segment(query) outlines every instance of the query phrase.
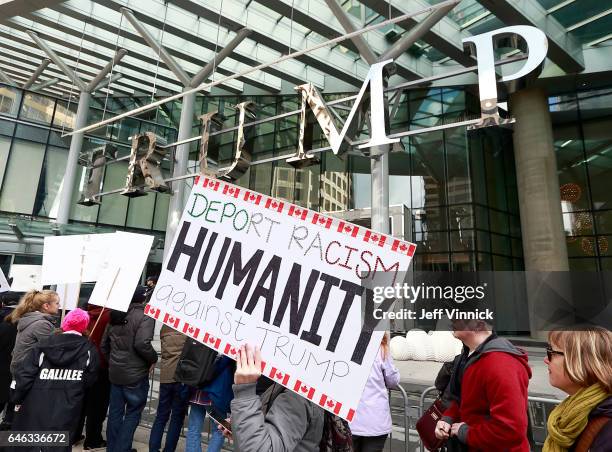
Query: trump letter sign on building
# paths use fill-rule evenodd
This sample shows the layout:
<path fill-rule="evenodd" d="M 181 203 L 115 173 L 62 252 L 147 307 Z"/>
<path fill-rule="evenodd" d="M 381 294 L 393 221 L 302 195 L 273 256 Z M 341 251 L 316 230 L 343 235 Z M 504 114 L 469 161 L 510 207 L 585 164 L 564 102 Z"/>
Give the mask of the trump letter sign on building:
<path fill-rule="evenodd" d="M 412 244 L 218 180 L 201 177 L 196 180 L 156 287 L 146 311 L 148 315 L 234 359 L 239 346 L 244 343 L 260 346 L 263 361 L 261 373 L 324 408 L 350 421 L 354 414 L 384 333 L 376 330 L 370 319 L 364 323 L 361 311 L 362 296 L 372 300 L 372 290 L 365 288 L 375 272 L 384 272 L 392 281 L 408 268 L 416 247 Z"/>

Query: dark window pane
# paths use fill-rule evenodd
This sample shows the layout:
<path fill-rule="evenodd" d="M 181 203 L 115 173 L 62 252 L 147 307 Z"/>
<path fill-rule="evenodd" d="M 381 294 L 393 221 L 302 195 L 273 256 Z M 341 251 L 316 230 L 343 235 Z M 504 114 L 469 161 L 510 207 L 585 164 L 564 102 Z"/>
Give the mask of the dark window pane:
<path fill-rule="evenodd" d="M 34 215 L 38 215 L 52 218 L 56 218 L 58 213 L 60 200 L 58 196 L 65 172 L 68 153 L 67 149 L 49 146 L 47 149 L 43 166 L 39 181 L 38 190 L 34 207 Z"/>
<path fill-rule="evenodd" d="M 466 132 L 465 128 L 448 129 L 444 134 L 445 138 L 448 179 L 448 203 L 453 204 L 465 202 L 469 202 L 472 198 L 471 191 L 471 187 L 468 150 Z"/>
<path fill-rule="evenodd" d="M 460 230 L 458 231 L 450 231 L 451 249 L 454 251 L 460 251 L 473 250 L 475 245 L 474 240 L 474 230 Z"/>

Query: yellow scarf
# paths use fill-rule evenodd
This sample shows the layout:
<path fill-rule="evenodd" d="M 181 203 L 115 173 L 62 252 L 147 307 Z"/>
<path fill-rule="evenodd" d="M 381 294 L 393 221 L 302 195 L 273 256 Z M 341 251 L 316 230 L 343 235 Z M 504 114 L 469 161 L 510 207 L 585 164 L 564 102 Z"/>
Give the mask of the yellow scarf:
<path fill-rule="evenodd" d="M 581 389 L 573 395 L 568 397 L 559 404 L 550 414 L 547 423 L 548 435 L 543 447 L 543 452 L 564 452 L 570 448 L 578 437 L 587 426 L 589 413 L 600 403 L 610 396 L 599 384 L 595 384 Z"/>

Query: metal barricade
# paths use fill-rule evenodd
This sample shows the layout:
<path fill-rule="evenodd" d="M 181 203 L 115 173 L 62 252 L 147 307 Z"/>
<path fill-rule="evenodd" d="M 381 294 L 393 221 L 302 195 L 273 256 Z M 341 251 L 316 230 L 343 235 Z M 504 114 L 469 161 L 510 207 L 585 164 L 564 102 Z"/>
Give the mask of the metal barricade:
<path fill-rule="evenodd" d="M 547 434 L 546 425 L 547 419 L 550 412 L 562 400 L 533 396 L 528 396 L 528 437 L 532 451 L 540 450 L 543 444 Z M 419 418 L 424 413 L 426 400 L 430 393 L 437 391 L 436 386 L 432 386 L 425 389 L 420 396 L 419 411 Z M 419 437 L 419 448 L 421 452 L 426 452 L 425 448 Z"/>
<path fill-rule="evenodd" d="M 402 417 L 404 426 L 404 451 L 407 452 L 409 451 L 409 433 L 411 422 L 411 417 L 409 413 L 408 395 L 404 389 L 399 385 L 394 388 L 389 388 L 389 396 L 390 410 L 393 410 L 391 392 L 396 391 L 400 393 L 402 397 L 403 405 L 403 413 Z M 391 452 L 392 448 L 393 430 L 392 430 L 388 438 L 389 452 Z"/>
<path fill-rule="evenodd" d="M 427 397 L 428 394 L 435 391 L 437 392 L 439 390 L 434 386 L 430 386 L 423 391 L 420 397 L 419 404 L 419 408 L 418 412 L 419 414 L 419 418 L 422 416 L 425 410 L 425 401 Z M 425 452 L 425 448 L 420 438 L 418 439 L 419 445 L 419 447 L 421 452 Z"/>
<path fill-rule="evenodd" d="M 547 398 L 532 396 L 528 396 L 528 420 L 529 424 L 528 433 L 530 445 L 532 450 L 535 451 L 541 450 L 541 448 L 547 435 L 547 420 L 551 410 L 562 401 L 560 400 L 551 398 Z"/>

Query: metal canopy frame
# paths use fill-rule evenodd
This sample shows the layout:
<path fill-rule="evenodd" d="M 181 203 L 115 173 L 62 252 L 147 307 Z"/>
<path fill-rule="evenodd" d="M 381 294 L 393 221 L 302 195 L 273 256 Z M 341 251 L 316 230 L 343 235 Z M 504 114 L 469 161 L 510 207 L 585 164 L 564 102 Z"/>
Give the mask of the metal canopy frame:
<path fill-rule="evenodd" d="M 549 58 L 565 71 L 570 72 L 582 72 L 585 68 L 584 59 L 581 46 L 576 38 L 566 29 L 535 0 L 478 0 L 479 3 L 508 25 L 530 25 L 546 32 L 549 42 Z"/>
<path fill-rule="evenodd" d="M 184 87 L 184 92 L 178 132 L 179 141 L 190 136 L 193 126 L 193 119 L 195 111 L 196 88 L 206 80 L 215 70 L 218 64 L 231 55 L 238 45 L 251 34 L 251 30 L 246 28 L 239 30 L 232 40 L 223 48 L 204 66 L 191 78 L 181 66 L 168 52 L 164 47 L 135 16 L 129 8 L 121 8 L 121 13 L 159 57 L 174 74 Z M 167 221 L 166 236 L 167 243 L 170 243 L 178 226 L 183 208 L 186 195 L 185 186 L 179 183 L 172 184 L 172 195 L 170 199 L 169 213 Z M 173 160 L 173 176 L 177 177 L 186 173 L 189 159 L 189 144 L 184 144 L 176 147 Z"/>
<path fill-rule="evenodd" d="M 387 25 L 394 24 L 405 20 L 411 17 L 431 12 L 439 8 L 455 2 L 457 0 L 445 0 L 447 1 L 426 8 L 375 24 L 330 40 L 325 41 L 308 48 L 290 53 L 282 56 L 273 61 L 255 66 L 238 73 L 220 79 L 213 82 L 205 83 L 177 94 L 118 115 L 108 119 L 68 133 L 62 136 L 71 136 L 77 133 L 86 132 L 130 116 L 148 111 L 165 103 L 180 99 L 186 95 L 216 86 L 226 81 L 236 79 L 241 76 L 253 73 L 261 70 L 298 57 L 343 41 L 383 27 Z"/>
<path fill-rule="evenodd" d="M 128 52 L 124 49 L 119 48 L 111 60 L 92 80 L 87 83 L 60 58 L 51 47 L 32 30 L 26 32 L 36 44 L 53 62 L 77 87 L 80 92 L 78 106 L 75 117 L 75 127 L 79 128 L 86 124 L 91 100 L 91 93 L 100 87 L 110 84 L 113 80 L 112 73 L 114 68 Z M 85 133 L 75 133 L 71 141 L 63 181 L 58 195 L 60 199 L 57 218 L 57 224 L 62 225 L 68 224 L 71 209 L 73 188 L 75 184 L 78 162 Z M 104 79 L 108 74 L 112 75 L 106 83 Z"/>
<path fill-rule="evenodd" d="M 51 78 L 35 85 L 35 83 L 45 70 L 51 61 L 50 59 L 43 59 L 30 77 L 23 83 L 21 85 L 12 78 L 4 70 L 0 69 L 0 81 L 11 86 L 20 88 L 36 92 L 41 91 L 59 82 L 59 79 L 55 78 Z"/>

